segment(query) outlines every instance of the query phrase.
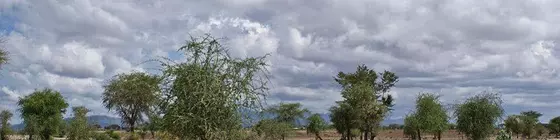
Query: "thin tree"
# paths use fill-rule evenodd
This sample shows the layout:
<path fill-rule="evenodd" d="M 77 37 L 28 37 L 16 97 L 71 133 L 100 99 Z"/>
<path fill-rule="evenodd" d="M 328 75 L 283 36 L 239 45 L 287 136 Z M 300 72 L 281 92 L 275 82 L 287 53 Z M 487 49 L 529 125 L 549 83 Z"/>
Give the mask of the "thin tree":
<path fill-rule="evenodd" d="M 209 35 L 199 38 L 192 38 L 186 45 L 181 47 L 178 51 L 183 51 L 187 59 L 185 62 L 174 62 L 167 59 L 162 60 L 164 81 L 163 103 L 161 106 L 163 113 L 163 126 L 166 131 L 177 136 L 181 139 L 199 139 L 203 140 L 214 139 L 222 139 L 223 136 L 233 135 L 233 133 L 238 133 L 241 128 L 242 118 L 248 116 L 249 112 L 243 110 L 252 110 L 257 111 L 262 109 L 261 101 L 268 90 L 267 85 L 267 79 L 268 73 L 266 70 L 265 56 L 260 57 L 236 58 L 231 57 L 224 46 L 220 45 L 219 40 Z"/>
<path fill-rule="evenodd" d="M 12 131 L 11 128 L 11 123 L 10 125 L 9 121 L 13 115 L 10 111 L 4 110 L 0 113 L 0 118 L 2 127 L 0 131 L 0 139 L 3 140 L 8 140 L 8 135 L 10 135 Z"/>
<path fill-rule="evenodd" d="M 151 105 L 152 107 L 159 97 L 158 94 L 161 91 L 158 85 L 160 82 L 160 77 L 141 72 L 133 72 L 128 74 L 119 74 L 115 76 L 110 80 L 108 84 L 104 85 L 103 99 L 103 103 L 107 109 L 111 110 L 115 110 L 122 118 L 124 123 L 128 125 L 130 132 L 134 132 L 136 124 L 142 121 L 145 114 L 149 112 Z"/>
<path fill-rule="evenodd" d="M 24 120 L 26 132 L 30 135 L 30 140 L 33 135 L 39 135 L 43 140 L 49 139 L 53 134 L 57 134 L 63 122 L 62 116 L 65 112 L 68 105 L 60 93 L 51 89 L 46 88 L 42 90 L 37 90 L 29 95 L 22 98 L 18 101 L 19 109 Z"/>
<path fill-rule="evenodd" d="M 72 119 L 70 123 L 70 125 L 68 129 L 68 139 L 71 140 L 85 140 L 90 138 L 90 133 L 91 129 L 88 125 L 88 123 L 86 115 L 90 110 L 83 106 L 77 106 L 79 107 L 74 107 L 72 108 L 74 117 Z"/>
<path fill-rule="evenodd" d="M 462 133 L 466 135 L 469 139 L 476 140 L 481 140 L 486 138 L 492 134 L 495 129 L 495 125 L 498 120 L 503 114 L 503 110 L 501 106 L 501 100 L 497 94 L 488 92 L 484 92 L 486 93 L 479 94 L 469 98 L 464 102 L 457 105 L 455 109 L 454 114 L 457 118 L 457 129 Z"/>
<path fill-rule="evenodd" d="M 315 135 L 315 139 L 323 140 L 320 136 L 321 131 L 323 131 L 327 127 L 326 123 L 322 117 L 321 118 L 320 114 L 314 113 L 316 114 L 313 114 L 309 117 L 307 118 L 308 124 L 306 128 L 307 132 L 307 133 L 311 133 Z"/>

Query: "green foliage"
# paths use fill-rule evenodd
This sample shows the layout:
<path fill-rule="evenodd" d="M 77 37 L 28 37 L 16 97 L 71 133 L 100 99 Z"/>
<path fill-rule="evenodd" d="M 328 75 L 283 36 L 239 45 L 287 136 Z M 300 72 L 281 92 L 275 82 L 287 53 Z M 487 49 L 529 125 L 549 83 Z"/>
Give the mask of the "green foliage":
<path fill-rule="evenodd" d="M 283 122 L 279 122 L 275 120 L 266 119 L 260 121 L 253 127 L 254 131 L 258 133 L 257 134 L 265 139 L 270 140 L 284 139 L 287 136 L 292 132 L 292 128 L 291 124 Z"/>
<path fill-rule="evenodd" d="M 106 131 L 105 134 L 109 136 L 111 138 L 116 140 L 120 140 L 121 139 L 120 135 L 115 132 L 113 131 L 115 130 L 108 130 L 110 131 Z"/>
<path fill-rule="evenodd" d="M 416 108 L 415 119 L 417 119 L 417 127 L 422 131 L 432 133 L 440 139 L 440 134 L 448 129 L 448 117 L 446 111 L 444 107 L 439 100 L 439 96 L 429 93 L 422 93 L 417 97 L 416 102 Z"/>
<path fill-rule="evenodd" d="M 549 131 L 550 129 L 550 134 L 555 134 L 557 138 L 559 135 L 560 137 L 560 115 L 559 117 L 555 117 L 550 120 L 548 125 Z"/>
<path fill-rule="evenodd" d="M 170 60 L 162 60 L 163 72 L 164 79 L 163 85 L 164 89 L 161 109 L 164 113 L 163 120 L 163 125 L 166 131 L 177 136 L 181 139 L 210 139 L 213 134 L 224 134 L 234 133 L 241 129 L 241 124 L 242 118 L 249 115 L 239 110 L 253 110 L 262 109 L 261 100 L 268 89 L 266 85 L 267 79 L 266 63 L 264 62 L 265 56 L 240 59 L 230 57 L 225 48 L 220 45 L 217 39 L 208 35 L 201 38 L 194 38 L 178 50 L 183 51 L 187 59 L 188 58 L 186 62 L 169 62 Z"/>
<path fill-rule="evenodd" d="M 321 139 L 320 134 L 320 132 L 324 130 L 327 126 L 326 122 L 324 120 L 320 115 L 321 114 L 314 113 L 316 114 L 313 114 L 309 117 L 307 118 L 308 122 L 308 124 L 306 128 L 307 132 L 307 133 L 311 133 L 315 135 L 317 139 L 318 138 Z"/>
<path fill-rule="evenodd" d="M 306 109 L 302 109 L 302 107 L 300 103 L 280 103 L 279 105 L 273 106 L 268 108 L 267 111 L 276 115 L 275 120 L 281 122 L 287 123 L 293 125 L 291 126 L 296 126 L 298 125 L 296 121 L 299 119 L 304 118 L 305 113 L 306 113 L 310 112 Z"/>
<path fill-rule="evenodd" d="M 8 140 L 8 135 L 10 135 L 12 133 L 11 126 L 9 122 L 9 121 L 13 115 L 12 113 L 6 110 L 3 110 L 0 114 L 1 125 L 2 127 L 0 131 L 0 139 L 3 140 Z"/>
<path fill-rule="evenodd" d="M 409 137 L 409 138 L 414 140 L 419 138 L 421 137 L 417 137 L 420 135 L 419 128 L 419 123 L 417 119 L 415 114 L 408 114 L 410 115 L 406 115 L 404 121 L 404 126 L 403 131 L 405 135 L 405 136 Z"/>
<path fill-rule="evenodd" d="M 475 140 L 479 140 L 484 139 L 491 135 L 494 132 L 495 124 L 502 115 L 503 114 L 503 110 L 501 106 L 501 99 L 495 94 L 486 92 L 469 98 L 464 102 L 457 105 L 455 109 L 454 114 L 457 118 L 457 126 L 458 130 L 464 134 L 470 139 Z"/>
<path fill-rule="evenodd" d="M 111 79 L 107 85 L 104 85 L 103 99 L 103 103 L 107 109 L 111 110 L 115 110 L 121 117 L 125 123 L 130 127 L 130 131 L 134 132 L 135 125 L 139 122 L 143 120 L 142 116 L 149 111 L 150 107 L 153 106 L 159 97 L 156 93 L 160 92 L 159 84 L 161 79 L 157 76 L 146 74 L 148 73 L 136 72 L 126 74 L 119 74 L 115 76 Z"/>
<path fill-rule="evenodd" d="M 330 120 L 333 124 L 334 128 L 336 129 L 338 133 L 342 134 L 343 139 L 344 138 L 348 138 L 352 135 L 350 131 L 355 128 L 357 128 L 357 122 L 355 121 L 357 117 L 356 117 L 355 113 L 352 113 L 352 109 L 350 105 L 345 102 L 338 101 L 336 106 L 331 107 L 329 110 L 331 112 L 330 116 Z"/>
<path fill-rule="evenodd" d="M 520 119 L 523 124 L 523 128 L 522 133 L 524 137 L 528 138 L 532 138 L 537 135 L 538 119 L 541 115 L 542 117 L 542 114 L 532 110 L 530 111 L 521 112 Z"/>
<path fill-rule="evenodd" d="M 48 89 L 38 90 L 23 98 L 21 98 L 18 102 L 23 120 L 24 118 L 25 128 L 26 132 L 31 135 L 39 135 L 43 139 L 49 139 L 53 134 L 57 134 L 59 132 L 60 126 L 63 123 L 62 116 L 68 106 L 68 105 L 62 96 L 59 92 L 46 88 Z"/>
<path fill-rule="evenodd" d="M 106 133 L 92 133 L 92 139 L 97 140 L 121 140 L 119 139 L 115 139 L 111 137 Z"/>
<path fill-rule="evenodd" d="M 68 140 L 84 140 L 89 138 L 91 136 L 89 136 L 91 129 L 88 125 L 88 123 L 86 115 L 89 111 L 88 109 L 83 106 L 77 106 L 79 107 L 74 107 L 72 108 L 74 117 L 71 121 L 68 130 Z"/>
<path fill-rule="evenodd" d="M 496 139 L 497 140 L 512 140 L 511 136 L 509 135 L 507 131 L 502 129 L 503 130 L 500 130 L 498 135 Z"/>
<path fill-rule="evenodd" d="M 520 118 L 520 116 L 518 115 L 511 115 L 507 117 L 505 121 L 504 119 L 504 124 L 507 131 L 517 136 L 518 135 L 522 133 L 524 129 L 524 124 Z"/>
<path fill-rule="evenodd" d="M 364 133 L 364 137 L 368 137 L 368 134 L 371 134 L 371 140 L 375 137 L 377 132 L 380 127 L 380 123 L 384 118 L 393 105 L 393 99 L 390 94 L 385 95 L 395 84 L 398 80 L 398 76 L 391 72 L 385 71 L 379 74 L 363 65 L 359 65 L 354 73 L 347 73 L 339 72 L 335 79 L 335 81 L 341 85 L 342 89 L 341 95 L 342 94 L 344 105 L 348 105 L 348 107 L 342 108 L 333 108 L 339 110 L 331 110 L 334 111 L 339 111 L 338 113 L 332 112 L 330 113 L 341 115 L 343 111 L 347 115 L 352 114 L 352 118 L 346 118 L 350 120 L 342 122 L 349 124 L 339 125 L 339 129 L 345 129 L 338 131 L 343 131 L 343 137 L 350 138 L 349 133 L 351 129 L 358 129 Z M 335 117 L 344 118 L 343 116 L 338 116 L 334 115 Z M 332 122 L 335 123 L 340 123 L 343 121 Z"/>

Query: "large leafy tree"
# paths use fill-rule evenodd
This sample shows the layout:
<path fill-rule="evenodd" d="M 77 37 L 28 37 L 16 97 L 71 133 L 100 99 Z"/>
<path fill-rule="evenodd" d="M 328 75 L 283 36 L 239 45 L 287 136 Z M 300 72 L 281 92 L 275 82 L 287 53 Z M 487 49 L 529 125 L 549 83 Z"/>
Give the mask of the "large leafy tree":
<path fill-rule="evenodd" d="M 68 129 L 68 139 L 71 140 L 85 140 L 90 138 L 90 134 L 91 128 L 89 128 L 87 119 L 86 115 L 90 110 L 83 106 L 77 106 L 79 107 L 74 107 L 72 108 L 73 112 L 73 118 L 70 123 L 70 125 Z"/>
<path fill-rule="evenodd" d="M 405 116 L 403 130 L 405 135 L 412 139 L 412 140 L 421 139 L 421 131 L 417 117 L 417 115 L 413 113 L 414 114 L 409 114 Z"/>
<path fill-rule="evenodd" d="M 454 114 L 457 118 L 457 129 L 468 137 L 473 140 L 479 140 L 484 139 L 491 135 L 494 132 L 495 124 L 498 120 L 502 116 L 504 111 L 501 106 L 501 100 L 497 94 L 488 92 L 485 92 L 469 98 L 464 102 L 457 105 L 455 109 Z"/>
<path fill-rule="evenodd" d="M 212 139 L 218 139 L 220 136 L 238 132 L 241 127 L 242 118 L 246 117 L 249 111 L 240 111 L 243 110 L 252 110 L 257 111 L 262 109 L 261 100 L 268 90 L 267 85 L 267 75 L 265 59 L 266 56 L 258 57 L 236 58 L 231 57 L 225 48 L 218 42 L 219 40 L 209 35 L 198 38 L 192 38 L 186 45 L 181 47 L 178 51 L 183 51 L 187 59 L 183 62 L 170 62 L 170 60 L 162 60 L 163 70 L 163 74 L 165 78 L 164 84 L 162 111 L 166 113 L 163 116 L 163 124 L 165 129 L 169 132 L 183 139 L 199 139 L 203 140 Z"/>
<path fill-rule="evenodd" d="M 287 123 L 292 125 L 293 126 L 298 126 L 298 119 L 302 119 L 306 116 L 304 115 L 310 111 L 301 107 L 303 106 L 299 103 L 281 103 L 279 104 L 274 106 L 268 107 L 267 112 L 271 113 L 276 116 L 275 119 L 277 121 Z"/>
<path fill-rule="evenodd" d="M 441 139 L 441 135 L 444 131 L 448 129 L 448 117 L 446 111 L 444 107 L 439 100 L 439 96 L 431 93 L 420 93 L 416 100 L 416 112 L 412 116 L 416 120 L 416 124 L 412 124 L 417 128 L 415 129 L 431 133 L 439 139 Z M 420 131 L 416 132 L 420 134 Z M 422 137 L 417 137 L 420 139 Z"/>
<path fill-rule="evenodd" d="M 523 124 L 522 131 L 523 136 L 527 138 L 532 138 L 535 136 L 537 129 L 538 125 L 538 118 L 543 115 L 542 114 L 536 111 L 531 110 L 529 111 L 525 111 L 520 113 L 520 119 Z"/>
<path fill-rule="evenodd" d="M 53 134 L 57 134 L 63 122 L 63 112 L 64 114 L 68 105 L 60 93 L 51 89 L 46 88 L 42 90 L 37 90 L 29 95 L 22 98 L 17 102 L 20 108 L 21 114 L 25 124 L 25 128 L 30 136 L 38 135 L 45 140 L 50 138 Z"/>
<path fill-rule="evenodd" d="M 253 131 L 257 132 L 258 135 L 265 139 L 270 140 L 284 140 L 287 135 L 289 135 L 292 130 L 292 128 L 291 124 L 283 122 L 280 122 L 276 120 L 269 119 L 265 119 L 260 121 L 253 127 Z"/>
<path fill-rule="evenodd" d="M 311 133 L 315 135 L 315 139 L 323 140 L 320 136 L 320 132 L 326 129 L 327 125 L 323 118 L 319 115 L 321 114 L 314 113 L 316 114 L 313 114 L 309 117 L 307 118 L 308 124 L 306 128 L 307 129 L 307 133 Z"/>
<path fill-rule="evenodd" d="M 146 73 L 140 72 L 133 72 L 126 74 L 119 74 L 115 76 L 110 80 L 108 84 L 104 85 L 103 99 L 103 105 L 110 110 L 114 110 L 120 115 L 126 125 L 127 124 L 129 127 L 131 132 L 135 132 L 134 131 L 136 124 L 142 121 L 145 114 L 150 111 L 150 107 L 154 105 L 159 97 L 158 94 L 160 91 L 159 85 L 161 78 L 155 75 L 151 75 Z"/>
<path fill-rule="evenodd" d="M 355 115 L 356 117 L 353 123 L 360 124 L 353 126 L 363 132 L 363 139 L 374 138 L 377 134 L 377 129 L 379 129 L 380 122 L 383 120 L 387 112 L 390 111 L 393 104 L 393 99 L 391 95 L 386 93 L 395 85 L 398 80 L 398 76 L 391 72 L 385 71 L 382 73 L 378 73 L 364 65 L 360 65 L 354 73 L 349 73 L 339 72 L 335 79 L 336 82 L 341 85 L 342 89 L 341 93 L 344 99 L 343 101 L 350 106 L 349 111 Z M 354 125 L 347 125 L 352 126 Z"/>
<path fill-rule="evenodd" d="M 0 131 L 0 139 L 3 140 L 8 140 L 8 136 L 11 132 L 11 126 L 9 122 L 9 121 L 13 115 L 10 111 L 4 110 L 0 113 L 0 118 L 2 127 Z"/>

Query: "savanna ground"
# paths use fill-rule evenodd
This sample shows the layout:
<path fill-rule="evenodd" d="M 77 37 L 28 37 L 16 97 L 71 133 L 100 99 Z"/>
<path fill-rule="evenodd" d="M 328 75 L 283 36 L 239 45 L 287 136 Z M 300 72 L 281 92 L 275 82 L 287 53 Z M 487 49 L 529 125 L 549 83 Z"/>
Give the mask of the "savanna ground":
<path fill-rule="evenodd" d="M 375 140 L 409 140 L 404 135 L 402 130 L 383 130 Z M 297 130 L 293 135 L 287 138 L 287 140 L 314 140 L 314 136 L 310 134 L 308 135 L 305 130 Z M 442 135 L 442 140 L 467 140 L 467 138 L 463 136 L 454 130 L 449 130 Z M 340 135 L 334 130 L 325 130 L 320 136 L 325 140 L 340 140 Z M 28 140 L 24 136 L 20 135 L 12 136 L 10 140 Z M 121 131 L 115 131 L 122 137 L 121 139 L 123 140 L 127 134 L 127 132 Z M 424 140 L 432 140 L 434 136 L 428 135 L 423 135 L 422 138 Z M 152 136 L 148 134 L 144 140 L 156 140 Z M 546 140 L 560 140 L 560 139 L 556 138 L 550 137 Z M 63 138 L 56 138 L 53 140 L 66 140 Z M 521 138 L 517 138 L 516 139 L 514 135 L 513 140 L 522 140 Z M 489 140 L 493 140 L 496 138 L 492 138 Z M 101 134 L 104 131 L 100 131 Z"/>

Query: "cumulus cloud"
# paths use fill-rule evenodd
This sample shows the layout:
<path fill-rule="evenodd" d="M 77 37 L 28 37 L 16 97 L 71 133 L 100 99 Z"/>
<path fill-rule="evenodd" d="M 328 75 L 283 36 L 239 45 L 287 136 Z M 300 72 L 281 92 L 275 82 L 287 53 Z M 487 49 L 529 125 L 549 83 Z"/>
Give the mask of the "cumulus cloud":
<path fill-rule="evenodd" d="M 538 1 L 510 0 L 471 1 L 449 0 L 413 0 L 397 1 L 375 0 L 304 0 L 253 0 L 159 1 L 107 0 L 45 1 L 9 0 L 0 2 L 0 20 L 11 20 L 0 24 L 9 41 L 3 46 L 11 53 L 12 58 L 0 80 L 2 99 L 9 101 L 1 105 L 13 110 L 16 98 L 27 94 L 37 88 L 50 87 L 61 91 L 72 104 L 93 108 L 93 113 L 108 114 L 99 103 L 103 82 L 114 74 L 132 71 L 149 71 L 153 66 L 140 63 L 158 56 L 171 56 L 192 35 L 196 36 L 208 33 L 223 38 L 223 43 L 235 57 L 246 57 L 272 54 L 267 60 L 272 74 L 270 103 L 285 102 L 301 102 L 313 111 L 324 112 L 340 98 L 339 88 L 332 78 L 338 71 L 353 72 L 358 64 L 365 64 L 378 71 L 388 70 L 396 72 L 402 79 L 390 93 L 397 95 L 396 109 L 389 118 L 398 119 L 409 111 L 417 92 L 435 92 L 441 94 L 445 103 L 453 103 L 480 91 L 490 89 L 502 92 L 506 110 L 511 113 L 532 109 L 544 112 L 544 120 L 560 114 L 550 111 L 557 105 L 556 96 L 558 92 L 559 76 L 558 38 L 560 34 L 557 1 L 547 0 Z"/>

